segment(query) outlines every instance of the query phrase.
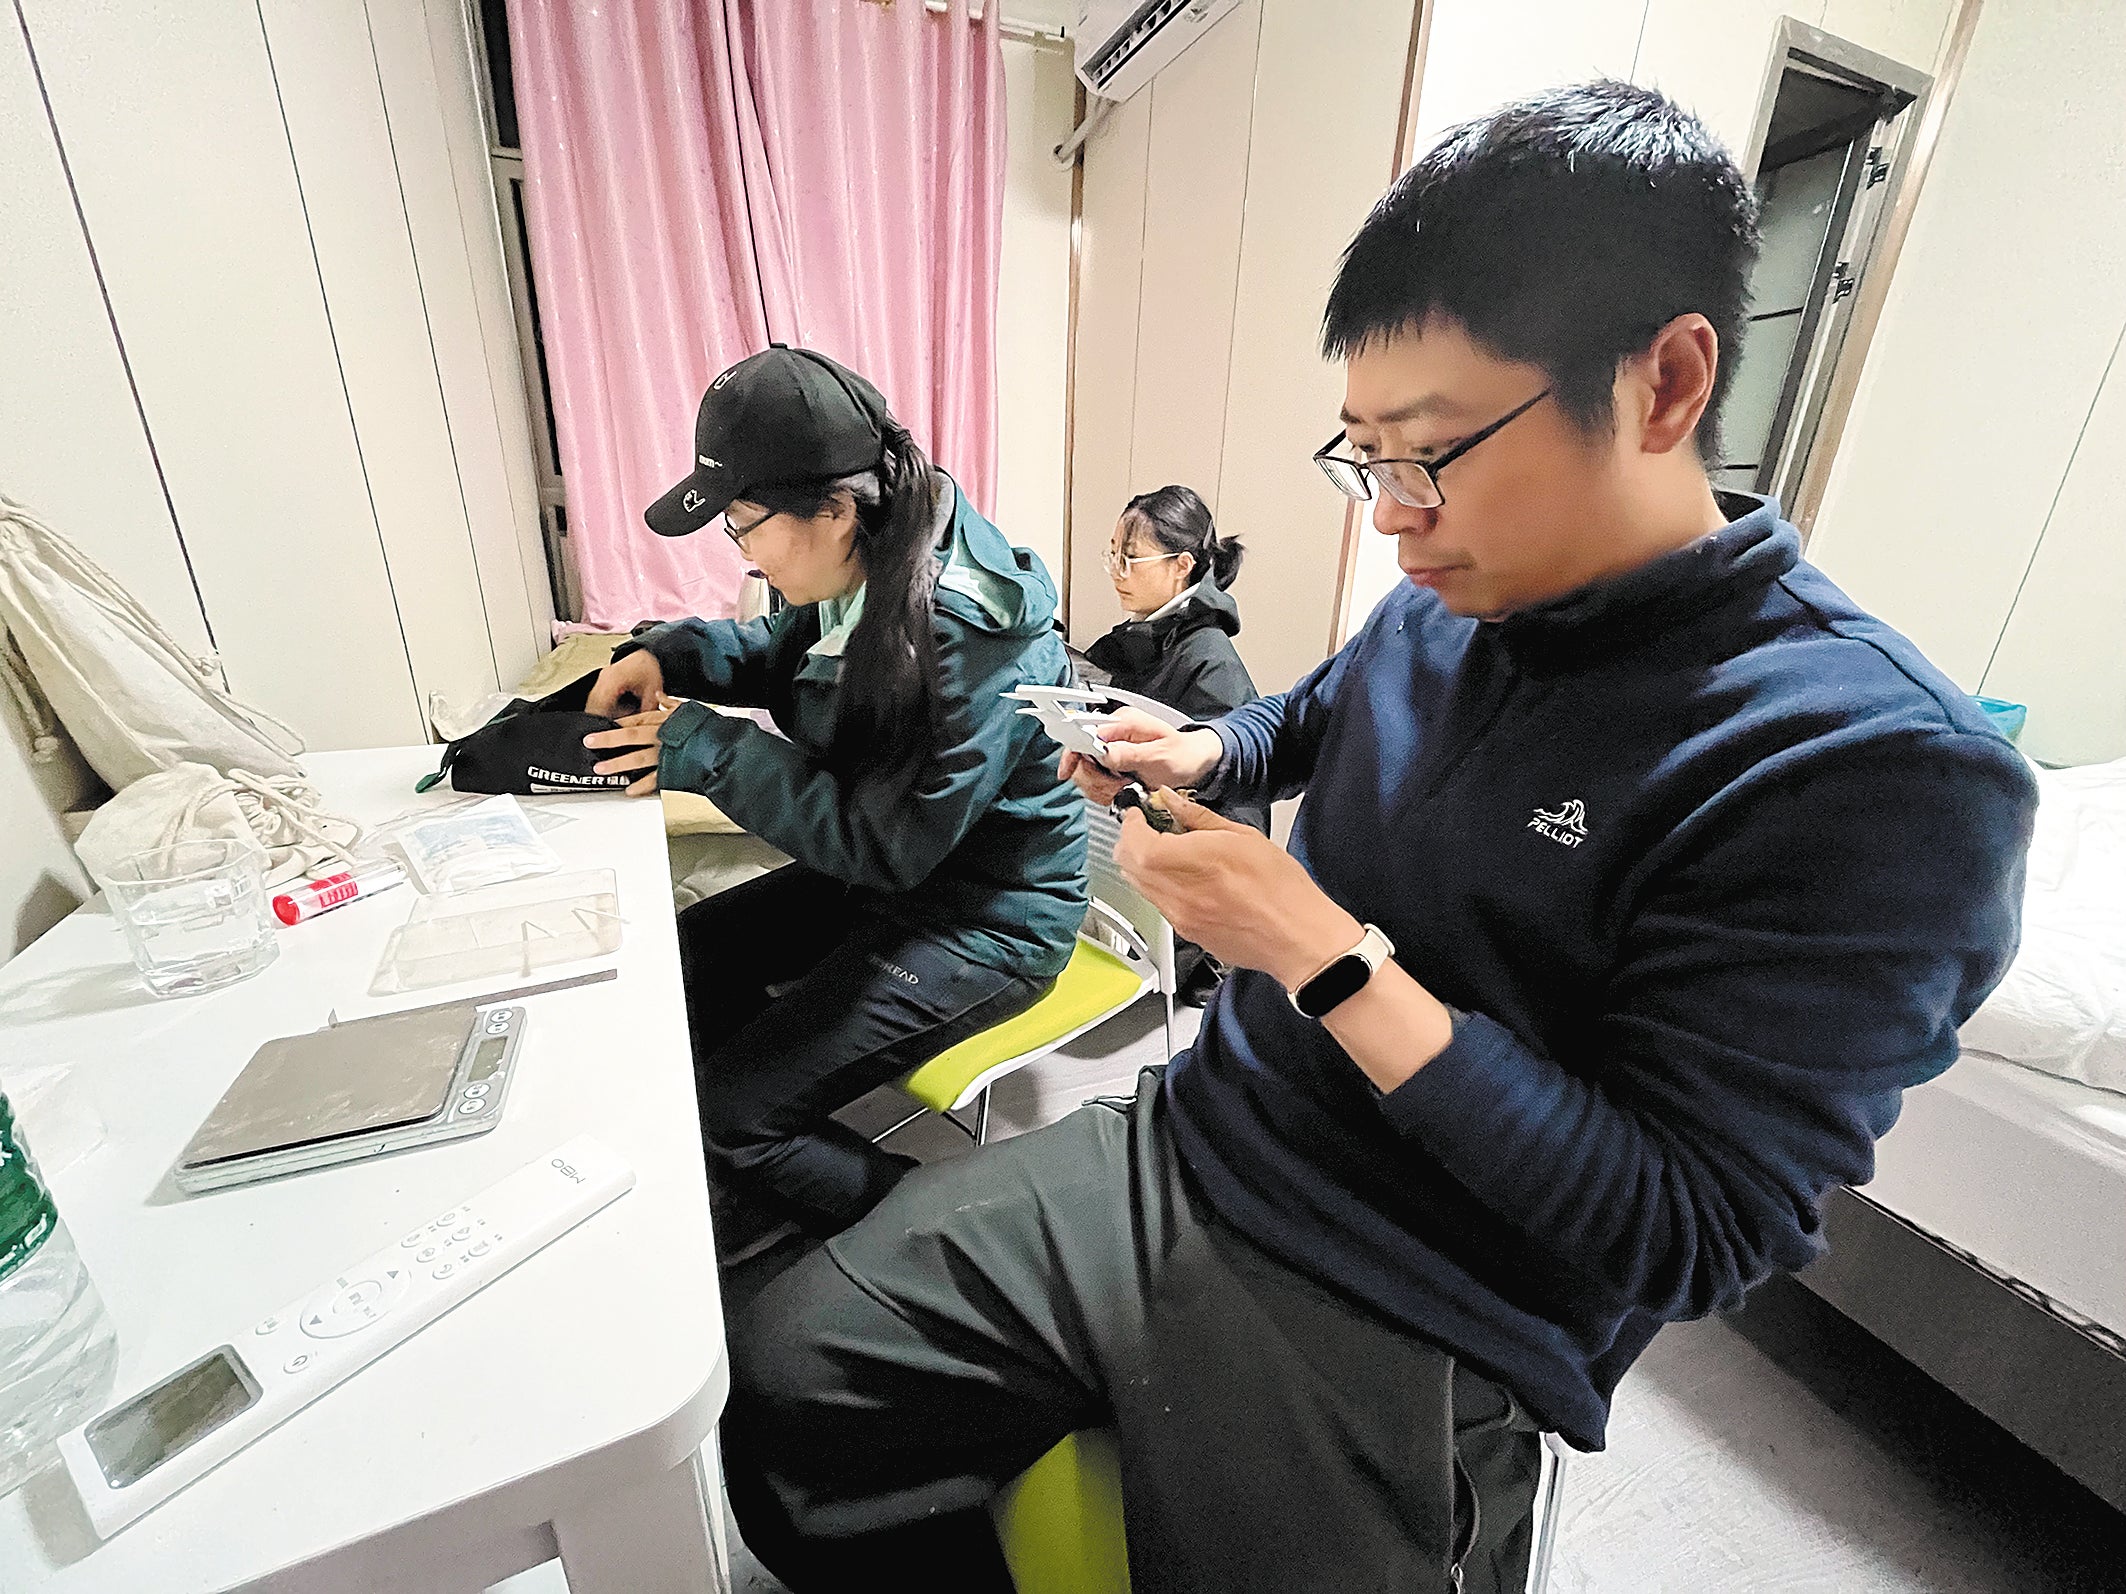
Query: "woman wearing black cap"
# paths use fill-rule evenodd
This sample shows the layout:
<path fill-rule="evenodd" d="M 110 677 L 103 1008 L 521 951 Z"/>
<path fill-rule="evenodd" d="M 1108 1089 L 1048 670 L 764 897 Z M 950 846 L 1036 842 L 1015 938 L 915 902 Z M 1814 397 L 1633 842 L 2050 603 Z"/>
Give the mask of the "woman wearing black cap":
<path fill-rule="evenodd" d="M 656 532 L 681 536 L 716 521 L 787 601 L 779 615 L 755 622 L 685 620 L 654 630 L 617 654 L 590 694 L 591 713 L 645 708 L 588 744 L 622 751 L 597 770 L 645 773 L 632 790 L 692 789 L 796 862 L 685 911 L 680 928 L 705 1139 L 719 1177 L 719 1240 L 727 1261 L 768 1241 L 785 1218 L 816 1234 L 834 1233 L 873 1207 L 911 1165 L 831 1120 L 833 1110 L 1033 1004 L 1068 962 L 1086 907 L 1084 810 L 1043 732 L 1001 695 L 1022 684 L 1066 684 L 1069 662 L 1053 628 L 1055 592 L 1037 557 L 1009 543 L 924 456 L 869 383 L 820 354 L 777 346 L 722 373 L 702 398 L 692 472 L 645 515 Z M 706 703 L 767 708 L 783 736 L 713 711 Z M 695 699 L 663 712 L 664 693 Z"/>

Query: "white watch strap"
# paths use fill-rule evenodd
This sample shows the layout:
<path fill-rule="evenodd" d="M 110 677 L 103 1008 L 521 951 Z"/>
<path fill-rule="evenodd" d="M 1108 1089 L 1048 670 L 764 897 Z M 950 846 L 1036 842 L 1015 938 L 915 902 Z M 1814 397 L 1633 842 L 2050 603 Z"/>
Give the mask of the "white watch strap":
<path fill-rule="evenodd" d="M 1381 966 L 1393 957 L 1395 948 L 1385 933 L 1373 924 L 1367 923 L 1364 927 L 1365 934 L 1352 950 L 1357 955 L 1363 958 L 1373 972 L 1377 973 Z"/>
<path fill-rule="evenodd" d="M 1366 965 L 1369 980 L 1394 954 L 1395 948 L 1384 932 L 1369 922 L 1363 926 L 1364 933 L 1356 945 L 1332 959 L 1307 980 L 1286 993 L 1288 1001 L 1303 1014 L 1307 1010 L 1301 1006 L 1301 994 L 1317 980 L 1355 955 Z"/>

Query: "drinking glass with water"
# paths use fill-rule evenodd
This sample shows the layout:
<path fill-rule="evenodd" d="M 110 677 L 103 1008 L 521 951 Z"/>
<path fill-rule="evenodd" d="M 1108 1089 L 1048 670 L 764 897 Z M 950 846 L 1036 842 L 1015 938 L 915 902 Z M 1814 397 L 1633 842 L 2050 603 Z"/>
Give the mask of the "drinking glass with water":
<path fill-rule="evenodd" d="M 205 839 L 177 843 L 136 854 L 115 865 L 100 881 L 147 987 L 158 996 L 182 996 L 213 990 L 251 976 L 271 963 L 279 950 L 263 880 L 261 854 L 253 847 L 235 840 Z"/>

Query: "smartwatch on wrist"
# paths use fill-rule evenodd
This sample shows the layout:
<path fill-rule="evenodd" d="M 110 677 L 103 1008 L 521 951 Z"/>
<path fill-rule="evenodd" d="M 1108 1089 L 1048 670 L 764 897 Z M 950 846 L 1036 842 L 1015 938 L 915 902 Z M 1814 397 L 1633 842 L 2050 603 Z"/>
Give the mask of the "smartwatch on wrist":
<path fill-rule="evenodd" d="M 1365 924 L 1364 935 L 1357 945 L 1287 994 L 1290 1002 L 1300 1014 L 1318 1021 L 1327 1017 L 1333 1010 L 1365 988 L 1379 968 L 1394 955 L 1394 946 L 1377 926 Z"/>

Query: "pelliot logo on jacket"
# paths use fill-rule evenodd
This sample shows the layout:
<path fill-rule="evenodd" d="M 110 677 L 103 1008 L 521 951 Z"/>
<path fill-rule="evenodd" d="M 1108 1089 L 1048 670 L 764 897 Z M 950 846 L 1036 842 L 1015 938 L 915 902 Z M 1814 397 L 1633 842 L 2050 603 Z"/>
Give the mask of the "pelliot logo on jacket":
<path fill-rule="evenodd" d="M 1549 839 L 1569 848 L 1577 848 L 1587 837 L 1585 807 L 1580 799 L 1571 799 L 1563 803 L 1554 811 L 1537 808 L 1527 825 Z"/>

